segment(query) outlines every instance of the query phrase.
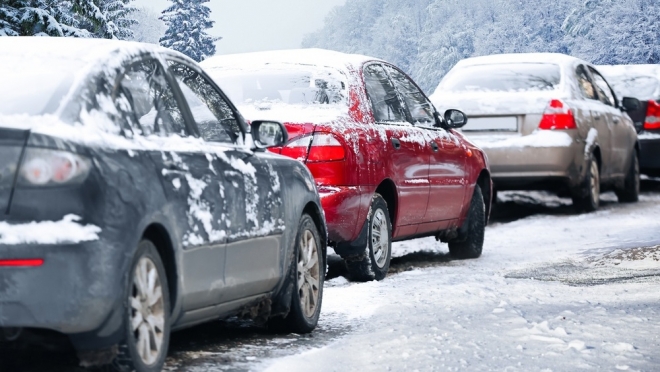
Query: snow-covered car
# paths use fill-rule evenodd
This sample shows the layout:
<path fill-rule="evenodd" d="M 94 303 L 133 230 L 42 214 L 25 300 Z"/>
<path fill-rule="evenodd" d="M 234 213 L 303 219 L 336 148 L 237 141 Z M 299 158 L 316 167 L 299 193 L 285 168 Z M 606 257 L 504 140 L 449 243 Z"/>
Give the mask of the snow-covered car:
<path fill-rule="evenodd" d="M 391 242 L 432 235 L 448 243 L 451 254 L 464 258 L 478 258 L 482 251 L 485 226 L 490 208 L 491 184 L 487 163 L 483 152 L 454 130 L 465 124 L 465 115 L 458 110 L 449 110 L 441 117 L 415 82 L 395 66 L 375 58 L 317 49 L 305 49 L 215 56 L 206 60 L 201 64 L 237 105 L 242 114 L 250 120 L 262 118 L 283 120 L 290 135 L 288 143 L 276 151 L 304 162 L 314 175 L 328 224 L 329 240 L 335 251 L 346 261 L 351 280 L 361 281 L 385 278 L 390 264 Z"/>
<path fill-rule="evenodd" d="M 67 335 L 84 361 L 116 362 L 138 371 L 160 371 L 167 353 L 170 331 L 232 315 L 247 316 L 278 323 L 291 332 L 312 332 L 319 318 L 325 270 L 326 230 L 319 197 L 309 170 L 300 162 L 264 150 L 286 142 L 287 133 L 281 122 L 253 121 L 250 129 L 227 97 L 194 61 L 176 52 L 152 45 L 107 40 L 0 37 L 0 87 L 0 275 L 0 326 L 3 335 L 16 339 L 22 328 L 54 330 Z"/>
<path fill-rule="evenodd" d="M 641 103 L 640 108 L 628 112 L 636 127 L 640 144 L 640 168 L 642 173 L 655 177 L 660 177 L 660 65 L 617 65 L 613 66 L 601 66 L 597 67 L 611 84 L 615 92 L 621 96 L 628 96 L 638 98 Z"/>
<path fill-rule="evenodd" d="M 633 123 L 627 113 L 639 108 L 638 99 L 625 97 L 621 102 L 600 73 L 589 63 L 566 55 L 541 53 L 537 54 L 508 54 L 472 58 L 460 61 L 443 79 L 430 99 L 438 107 L 457 107 L 469 115 L 469 123 L 461 129 L 467 137 L 485 151 L 489 159 L 495 190 L 548 190 L 572 197 L 574 205 L 580 210 L 591 211 L 598 209 L 600 192 L 612 188 L 621 202 L 634 202 L 638 200 L 639 188 L 639 144 Z"/>

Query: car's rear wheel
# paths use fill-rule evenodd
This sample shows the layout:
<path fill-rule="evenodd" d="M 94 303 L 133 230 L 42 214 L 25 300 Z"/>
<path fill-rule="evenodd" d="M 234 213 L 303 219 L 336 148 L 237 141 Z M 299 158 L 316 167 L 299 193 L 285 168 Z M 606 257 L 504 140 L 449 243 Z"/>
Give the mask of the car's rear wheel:
<path fill-rule="evenodd" d="M 639 200 L 640 186 L 641 183 L 640 178 L 640 169 L 639 162 L 636 151 L 633 151 L 631 158 L 631 162 L 624 183 L 623 188 L 615 190 L 619 202 L 628 203 L 636 202 Z"/>
<path fill-rule="evenodd" d="M 592 154 L 587 164 L 588 167 L 586 176 L 581 187 L 573 196 L 573 204 L 579 211 L 590 212 L 597 210 L 599 208 L 600 200 L 600 176 L 598 162 L 593 154 Z"/>
<path fill-rule="evenodd" d="M 390 264 L 391 256 L 392 228 L 387 204 L 380 194 L 375 194 L 372 199 L 368 221 L 368 238 L 364 253 L 357 257 L 346 258 L 346 263 L 350 279 L 354 281 L 361 281 L 380 280 L 384 279 L 388 272 Z"/>
<path fill-rule="evenodd" d="M 467 218 L 464 224 L 468 224 L 464 235 L 455 240 L 449 241 L 448 245 L 450 253 L 453 257 L 463 259 L 471 259 L 480 257 L 482 253 L 485 234 L 486 220 L 485 204 L 482 192 L 480 187 L 476 184 L 469 209 Z"/>
<path fill-rule="evenodd" d="M 317 227 L 311 216 L 304 214 L 300 220 L 292 264 L 296 274 L 291 306 L 289 313 L 284 319 L 271 319 L 270 324 L 284 331 L 302 334 L 311 332 L 316 328 L 320 315 L 325 274 L 325 266 L 322 241 Z"/>
<path fill-rule="evenodd" d="M 162 261 L 153 243 L 144 239 L 140 243 L 130 270 L 127 290 L 124 317 L 126 334 L 124 340 L 119 346 L 119 354 L 116 360 L 120 370 L 125 370 L 141 372 L 153 372 L 162 370 L 167 354 L 170 335 L 170 307 L 169 294 L 166 275 Z"/>

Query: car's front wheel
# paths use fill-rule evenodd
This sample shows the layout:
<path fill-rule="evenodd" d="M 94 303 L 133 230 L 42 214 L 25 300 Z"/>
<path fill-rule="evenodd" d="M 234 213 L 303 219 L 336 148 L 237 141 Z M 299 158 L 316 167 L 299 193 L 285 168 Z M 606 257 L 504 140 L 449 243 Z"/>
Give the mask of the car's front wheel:
<path fill-rule="evenodd" d="M 373 280 L 383 280 L 389 271 L 391 256 L 392 229 L 387 204 L 380 194 L 375 194 L 372 199 L 368 221 L 368 234 L 367 245 L 363 254 L 357 257 L 346 258 L 346 263 L 350 279 L 361 282 Z"/>
<path fill-rule="evenodd" d="M 467 259 L 478 258 L 482 253 L 485 234 L 486 220 L 485 204 L 482 192 L 480 186 L 476 184 L 469 208 L 468 215 L 464 224 L 466 224 L 465 235 L 455 240 L 449 241 L 448 245 L 451 256 L 462 259 Z"/>
<path fill-rule="evenodd" d="M 140 372 L 152 372 L 161 371 L 164 365 L 169 343 L 170 333 L 170 302 L 166 275 L 163 263 L 153 243 L 148 240 L 142 240 L 139 245 L 130 270 L 126 298 L 124 315 L 125 331 L 125 338 L 119 346 L 119 354 L 116 360 L 119 369 Z"/>

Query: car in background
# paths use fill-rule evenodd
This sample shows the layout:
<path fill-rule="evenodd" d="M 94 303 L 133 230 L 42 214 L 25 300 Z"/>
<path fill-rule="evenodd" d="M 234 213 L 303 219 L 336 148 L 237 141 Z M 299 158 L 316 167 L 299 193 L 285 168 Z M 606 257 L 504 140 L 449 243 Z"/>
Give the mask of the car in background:
<path fill-rule="evenodd" d="M 598 66 L 598 70 L 602 72 L 616 93 L 621 96 L 628 96 L 638 98 L 641 102 L 640 108 L 628 112 L 636 127 L 640 144 L 640 168 L 642 173 L 652 177 L 660 177 L 660 65 L 618 65 L 614 66 Z"/>
<path fill-rule="evenodd" d="M 396 66 L 374 58 L 316 49 L 304 49 L 217 56 L 205 60 L 202 65 L 235 103 L 246 119 L 277 119 L 283 121 L 289 132 L 289 141 L 278 152 L 304 162 L 314 176 L 327 221 L 330 245 L 346 261 L 351 279 L 359 281 L 384 279 L 389 269 L 392 242 L 431 235 L 449 244 L 450 253 L 457 257 L 474 258 L 481 254 L 491 197 L 491 183 L 487 162 L 483 152 L 454 130 L 466 123 L 467 118 L 459 111 L 449 110 L 440 116 L 420 88 Z"/>
<path fill-rule="evenodd" d="M 638 200 L 639 188 L 639 144 L 634 126 L 627 113 L 639 108 L 639 100 L 625 97 L 621 102 L 601 74 L 589 63 L 566 55 L 541 53 L 537 54 L 508 54 L 470 58 L 459 62 L 442 80 L 430 99 L 438 107 L 458 107 L 470 117 L 470 122 L 462 130 L 467 137 L 485 151 L 489 159 L 495 190 L 548 190 L 572 197 L 574 205 L 581 211 L 595 211 L 599 206 L 600 191 L 614 189 L 620 202 L 634 202 Z"/>
<path fill-rule="evenodd" d="M 68 336 L 84 364 L 109 362 L 137 371 L 161 371 L 167 353 L 170 331 L 229 316 L 245 316 L 278 323 L 287 331 L 302 333 L 313 331 L 319 318 L 325 272 L 326 230 L 319 197 L 308 169 L 297 161 L 264 150 L 285 143 L 286 131 L 281 123 L 254 121 L 249 128 L 232 103 L 194 61 L 174 51 L 152 45 L 107 40 L 5 37 L 0 39 L 0 68 L 11 73 L 0 76 L 0 228 L 0 334 L 13 341 L 26 329 L 55 330 Z"/>

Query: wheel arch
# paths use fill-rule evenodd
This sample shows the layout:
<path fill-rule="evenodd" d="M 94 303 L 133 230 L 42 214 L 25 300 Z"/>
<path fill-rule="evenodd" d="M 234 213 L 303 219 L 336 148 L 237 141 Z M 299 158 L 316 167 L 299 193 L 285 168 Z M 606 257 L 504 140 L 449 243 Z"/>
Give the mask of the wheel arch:
<path fill-rule="evenodd" d="M 378 186 L 374 192 L 381 195 L 387 204 L 389 215 L 393 230 L 394 230 L 397 225 L 397 217 L 398 197 L 396 185 L 394 183 L 391 179 L 384 179 Z"/>
<path fill-rule="evenodd" d="M 174 249 L 170 235 L 165 227 L 158 223 L 153 223 L 147 226 L 141 238 L 151 241 L 155 245 L 158 252 L 165 267 L 168 285 L 168 289 L 170 296 L 170 302 L 171 312 L 175 309 L 178 296 L 178 271 Z"/>
<path fill-rule="evenodd" d="M 327 236 L 328 238 L 326 227 L 325 220 L 323 212 L 317 203 L 310 201 L 304 206 L 302 214 L 309 214 L 312 218 L 318 229 L 323 241 L 323 252 L 324 262 L 326 262 L 327 254 Z"/>

